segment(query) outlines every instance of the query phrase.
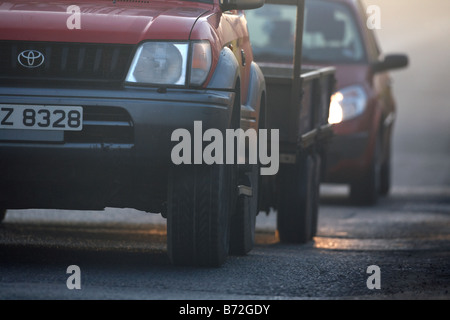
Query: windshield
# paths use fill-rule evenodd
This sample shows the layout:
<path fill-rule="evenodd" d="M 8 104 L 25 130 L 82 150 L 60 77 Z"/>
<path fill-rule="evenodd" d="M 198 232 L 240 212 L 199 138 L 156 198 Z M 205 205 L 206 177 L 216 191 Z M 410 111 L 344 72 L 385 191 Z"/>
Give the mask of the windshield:
<path fill-rule="evenodd" d="M 365 61 L 365 52 L 354 17 L 348 7 L 342 4 L 319 0 L 306 0 L 302 51 L 303 57 L 303 62 L 322 63 L 353 63 Z M 296 34 L 297 6 L 291 5 L 284 5 L 266 4 L 262 8 L 246 12 L 249 30 L 255 61 L 259 62 L 292 64 L 293 62 Z"/>
<path fill-rule="evenodd" d="M 284 63 L 293 64 L 293 58 L 296 34 L 296 27 L 297 7 L 293 5 L 282 5 L 267 4 L 256 10 L 247 11 L 246 15 L 248 23 L 248 27 L 255 61 L 262 62 Z"/>
<path fill-rule="evenodd" d="M 327 1 L 313 1 L 307 0 L 305 10 L 305 24 L 303 38 L 303 48 L 302 53 L 304 62 L 327 62 L 346 63 L 363 62 L 365 59 L 365 53 L 358 28 L 353 15 L 346 5 Z"/>

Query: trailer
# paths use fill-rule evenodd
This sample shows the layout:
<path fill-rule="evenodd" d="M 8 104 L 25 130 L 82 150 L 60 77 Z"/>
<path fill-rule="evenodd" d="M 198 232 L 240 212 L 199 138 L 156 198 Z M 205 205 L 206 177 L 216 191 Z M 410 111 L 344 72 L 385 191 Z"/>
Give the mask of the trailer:
<path fill-rule="evenodd" d="M 328 122 L 330 99 L 335 87 L 335 69 L 331 67 L 302 67 L 302 44 L 304 19 L 304 0 L 266 0 L 264 7 L 247 12 L 247 18 L 254 57 L 265 77 L 267 95 L 265 115 L 265 128 L 279 130 L 280 169 L 276 176 L 261 178 L 260 211 L 269 212 L 271 208 L 277 210 L 277 232 L 281 242 L 304 243 L 312 239 L 317 231 L 319 204 L 319 190 L 321 178 L 324 171 L 326 151 L 330 139 L 333 134 L 332 126 Z"/>

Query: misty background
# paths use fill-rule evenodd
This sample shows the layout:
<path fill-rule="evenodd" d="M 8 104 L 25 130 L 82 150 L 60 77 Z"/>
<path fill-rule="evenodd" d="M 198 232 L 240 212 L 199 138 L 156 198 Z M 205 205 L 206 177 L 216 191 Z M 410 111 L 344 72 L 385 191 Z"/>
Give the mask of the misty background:
<path fill-rule="evenodd" d="M 393 179 L 394 191 L 396 186 L 408 186 L 431 190 L 436 187 L 444 188 L 450 198 L 450 59 L 450 0 L 363 0 L 364 5 L 378 5 L 381 10 L 381 30 L 376 30 L 380 46 L 384 53 L 407 53 L 411 62 L 407 69 L 392 72 L 394 95 L 397 102 L 398 113 L 394 134 L 393 157 Z"/>

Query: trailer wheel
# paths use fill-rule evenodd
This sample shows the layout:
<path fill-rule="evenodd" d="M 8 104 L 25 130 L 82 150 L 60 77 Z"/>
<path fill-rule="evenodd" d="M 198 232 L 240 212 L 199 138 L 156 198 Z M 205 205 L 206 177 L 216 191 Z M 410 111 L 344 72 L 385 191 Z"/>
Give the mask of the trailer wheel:
<path fill-rule="evenodd" d="M 320 154 L 316 154 L 313 158 L 314 162 L 313 173 L 314 174 L 313 179 L 313 186 L 312 209 L 312 213 L 311 234 L 311 238 L 316 236 L 318 228 L 319 205 L 320 201 L 320 185 L 322 176 L 322 162 Z"/>
<path fill-rule="evenodd" d="M 236 181 L 236 171 L 234 165 L 221 165 L 201 166 L 194 165 L 177 167 L 170 172 L 169 184 L 167 222 L 167 244 L 169 257 L 174 265 L 185 265 L 212 267 L 217 267 L 225 262 L 229 249 L 229 235 L 230 217 L 236 205 L 237 186 Z"/>
<path fill-rule="evenodd" d="M 314 164 L 312 156 L 301 156 L 296 165 L 287 165 L 280 168 L 280 185 L 279 183 L 280 198 L 278 207 L 277 226 L 279 238 L 281 242 L 292 243 L 305 243 L 312 239 L 313 210 L 314 186 L 314 177 L 313 170 Z"/>

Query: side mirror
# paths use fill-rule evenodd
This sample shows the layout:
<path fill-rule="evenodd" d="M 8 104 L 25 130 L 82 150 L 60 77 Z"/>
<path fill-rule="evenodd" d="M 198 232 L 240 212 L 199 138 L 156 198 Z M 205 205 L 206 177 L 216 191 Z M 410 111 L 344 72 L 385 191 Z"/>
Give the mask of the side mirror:
<path fill-rule="evenodd" d="M 254 9 L 259 8 L 263 6 L 265 2 L 265 0 L 220 0 L 220 6 L 222 11 L 237 10 L 243 10 Z"/>
<path fill-rule="evenodd" d="M 374 73 L 376 73 L 390 70 L 403 68 L 408 66 L 409 62 L 408 56 L 407 55 L 399 54 L 392 54 L 385 56 L 385 57 L 383 61 L 376 62 L 372 64 L 372 69 Z"/>

